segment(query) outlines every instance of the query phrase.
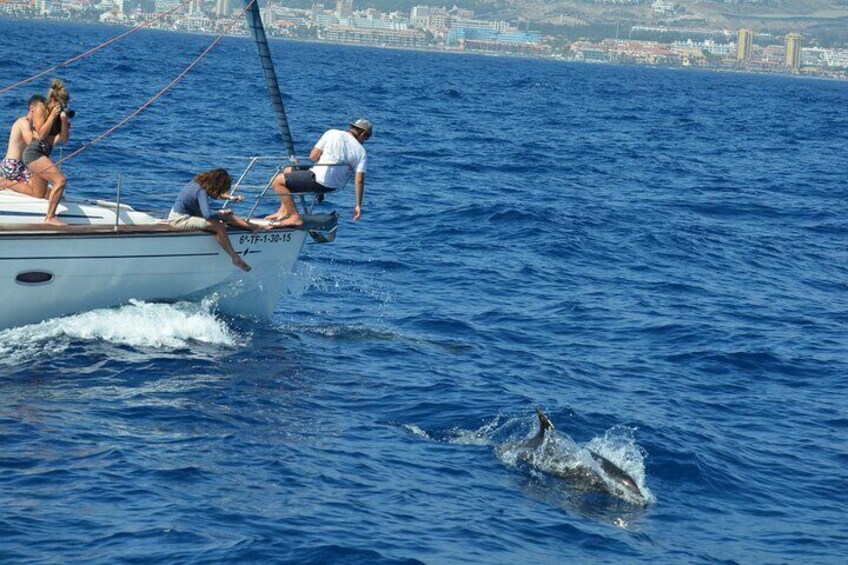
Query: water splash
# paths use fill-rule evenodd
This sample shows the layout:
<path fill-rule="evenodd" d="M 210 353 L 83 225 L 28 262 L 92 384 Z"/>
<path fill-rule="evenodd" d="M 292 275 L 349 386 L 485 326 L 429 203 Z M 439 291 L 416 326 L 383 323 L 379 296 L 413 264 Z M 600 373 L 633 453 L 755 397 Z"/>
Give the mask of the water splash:
<path fill-rule="evenodd" d="M 534 430 L 522 440 L 504 443 L 495 450 L 503 464 L 514 467 L 524 464 L 533 470 L 557 477 L 570 479 L 578 490 L 589 492 L 604 490 L 630 503 L 641 505 L 655 502 L 655 498 L 645 484 L 645 450 L 636 444 L 633 428 L 617 426 L 605 432 L 603 436 L 594 438 L 582 446 L 578 444 L 568 435 L 558 430 L 549 431 L 541 442 L 535 445 L 526 441 L 535 434 Z M 606 458 L 629 476 L 642 493 L 641 497 L 627 490 L 605 471 L 593 453 Z"/>
<path fill-rule="evenodd" d="M 36 324 L 0 331 L 0 365 L 15 366 L 61 353 L 76 341 L 99 341 L 138 348 L 177 349 L 187 348 L 193 343 L 231 347 L 239 345 L 240 339 L 224 322 L 213 314 L 214 300 L 205 300 L 199 303 L 181 302 L 172 304 L 148 303 L 132 299 L 130 304 L 116 308 L 100 309 L 66 317 L 53 319 Z"/>
<path fill-rule="evenodd" d="M 413 435 L 426 440 L 432 440 L 433 438 L 424 430 L 420 427 L 414 424 L 406 424 L 402 427 Z"/>
<path fill-rule="evenodd" d="M 475 430 L 466 430 L 459 428 L 454 428 L 448 431 L 445 439 L 449 443 L 460 445 L 494 445 L 498 443 L 498 439 L 520 420 L 513 418 L 508 418 L 498 415 L 494 419 Z"/>
<path fill-rule="evenodd" d="M 497 446 L 496 453 L 499 459 L 508 466 L 517 466 L 522 463 L 526 463 L 532 468 L 554 475 L 570 473 L 586 465 L 590 465 L 591 457 L 568 436 L 554 431 L 547 433 L 544 439 L 538 446 L 530 447 L 525 442 L 534 436 L 528 436 L 518 441 L 507 442 Z"/>
<path fill-rule="evenodd" d="M 113 343 L 138 347 L 150 347 L 174 349 L 183 348 L 194 342 L 217 345 L 234 346 L 239 342 L 224 322 L 215 316 L 212 311 L 215 305 L 214 300 L 205 300 L 199 303 L 181 302 L 173 304 L 149 303 L 132 299 L 128 305 L 114 309 L 100 309 L 62 319 L 56 321 L 61 331 L 70 337 L 87 340 L 103 340 Z"/>
<path fill-rule="evenodd" d="M 530 441 L 537 433 L 535 419 L 498 416 L 476 429 L 453 428 L 444 432 L 429 432 L 411 423 L 403 427 L 412 434 L 427 440 L 462 445 L 493 446 L 495 454 L 502 463 L 511 468 L 525 467 L 532 475 L 543 474 L 555 477 L 567 477 L 574 479 L 578 491 L 589 492 L 605 490 L 628 502 L 639 505 L 656 502 L 655 497 L 645 485 L 646 476 L 644 462 L 647 454 L 636 442 L 633 428 L 618 425 L 606 431 L 603 436 L 593 438 L 584 445 L 577 444 L 569 435 L 557 430 L 549 431 L 542 441 L 536 444 Z M 592 453 L 600 455 L 612 462 L 632 478 L 645 498 L 638 498 L 607 475 Z"/>
<path fill-rule="evenodd" d="M 401 426 L 413 435 L 429 441 L 460 445 L 497 446 L 504 438 L 509 436 L 514 428 L 522 423 L 522 419 L 516 418 L 510 418 L 499 415 L 484 424 L 478 429 L 466 429 L 457 427 L 441 431 L 428 431 L 415 424 L 406 424 Z"/>
<path fill-rule="evenodd" d="M 616 426 L 605 432 L 603 436 L 594 438 L 587 443 L 585 448 L 604 457 L 626 472 L 635 482 L 645 497 L 646 502 L 651 503 L 656 502 L 656 498 L 645 484 L 646 475 L 645 468 L 645 461 L 647 454 L 643 448 L 636 443 L 635 436 L 635 428 L 623 426 Z M 608 481 L 608 486 L 615 487 L 614 483 Z"/>

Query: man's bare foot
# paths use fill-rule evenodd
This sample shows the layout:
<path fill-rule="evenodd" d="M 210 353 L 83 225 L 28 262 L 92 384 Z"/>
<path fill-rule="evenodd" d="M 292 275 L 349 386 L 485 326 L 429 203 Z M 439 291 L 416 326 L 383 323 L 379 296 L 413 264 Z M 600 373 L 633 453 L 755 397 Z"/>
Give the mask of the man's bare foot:
<path fill-rule="evenodd" d="M 67 226 L 68 224 L 65 222 L 55 217 L 47 219 L 44 220 L 45 225 L 46 224 L 54 226 L 59 227 Z"/>
<path fill-rule="evenodd" d="M 252 269 L 241 257 L 237 257 L 232 259 L 233 264 L 237 267 L 245 272 L 248 272 Z"/>
<path fill-rule="evenodd" d="M 281 210 L 279 211 L 274 213 L 267 216 L 265 218 L 271 221 L 278 221 L 283 220 L 290 216 L 290 215 L 285 212 Z"/>
<path fill-rule="evenodd" d="M 297 216 L 289 216 L 280 220 L 272 222 L 273 227 L 277 228 L 288 227 L 299 227 L 304 223 L 299 215 Z"/>

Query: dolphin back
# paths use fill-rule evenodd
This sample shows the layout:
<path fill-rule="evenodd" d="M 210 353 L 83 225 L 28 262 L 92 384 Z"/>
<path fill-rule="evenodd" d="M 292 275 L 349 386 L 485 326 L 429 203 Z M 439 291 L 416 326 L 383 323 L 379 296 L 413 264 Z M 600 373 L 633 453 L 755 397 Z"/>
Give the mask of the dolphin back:
<path fill-rule="evenodd" d="M 644 499 L 644 496 L 633 478 L 625 471 L 605 457 L 591 450 L 588 450 L 593 459 L 599 464 L 606 475 L 613 481 L 641 499 Z"/>

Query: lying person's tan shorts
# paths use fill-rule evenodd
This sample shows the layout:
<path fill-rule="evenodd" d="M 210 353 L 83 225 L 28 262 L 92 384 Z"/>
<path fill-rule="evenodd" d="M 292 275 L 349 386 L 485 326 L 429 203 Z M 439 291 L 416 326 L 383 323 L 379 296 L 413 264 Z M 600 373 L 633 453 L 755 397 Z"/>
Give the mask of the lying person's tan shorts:
<path fill-rule="evenodd" d="M 206 228 L 207 222 L 204 218 L 200 217 L 180 214 L 171 209 L 168 219 L 168 224 L 173 227 L 180 230 L 202 230 Z"/>

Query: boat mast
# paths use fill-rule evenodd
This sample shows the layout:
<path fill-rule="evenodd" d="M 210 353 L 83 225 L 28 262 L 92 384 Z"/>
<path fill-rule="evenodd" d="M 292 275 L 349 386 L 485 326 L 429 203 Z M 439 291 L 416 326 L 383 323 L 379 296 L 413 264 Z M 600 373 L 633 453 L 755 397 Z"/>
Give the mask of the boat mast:
<path fill-rule="evenodd" d="M 245 0 L 245 15 L 248 27 L 257 47 L 263 73 L 274 110 L 277 115 L 280 130 L 291 160 L 295 163 L 296 157 L 294 144 L 288 123 L 282 97 L 263 26 L 259 9 L 259 0 Z"/>

